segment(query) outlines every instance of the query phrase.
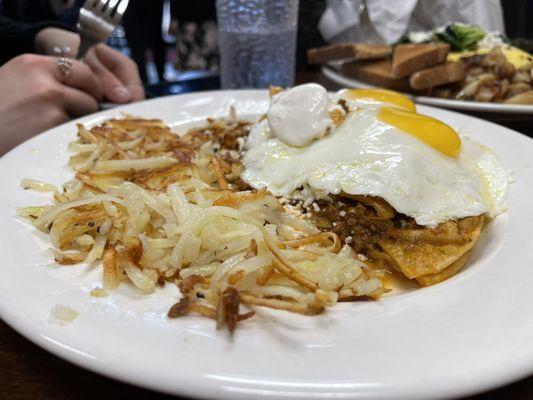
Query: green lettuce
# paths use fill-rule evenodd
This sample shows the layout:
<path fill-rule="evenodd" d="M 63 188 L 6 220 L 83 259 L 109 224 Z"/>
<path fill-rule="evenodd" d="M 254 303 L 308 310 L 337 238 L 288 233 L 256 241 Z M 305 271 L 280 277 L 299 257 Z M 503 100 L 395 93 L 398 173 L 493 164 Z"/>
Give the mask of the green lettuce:
<path fill-rule="evenodd" d="M 479 41 L 484 38 L 486 34 L 484 30 L 479 27 L 480 26 L 458 23 L 453 23 L 443 27 L 436 29 L 433 33 L 435 37 L 439 40 L 450 44 L 452 48 L 452 51 L 475 50 Z"/>

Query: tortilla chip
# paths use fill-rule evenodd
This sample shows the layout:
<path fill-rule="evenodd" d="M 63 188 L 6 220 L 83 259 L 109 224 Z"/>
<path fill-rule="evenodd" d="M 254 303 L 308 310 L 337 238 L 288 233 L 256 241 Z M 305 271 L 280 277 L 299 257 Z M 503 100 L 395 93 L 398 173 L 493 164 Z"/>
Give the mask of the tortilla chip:
<path fill-rule="evenodd" d="M 390 258 L 394 267 L 404 274 L 408 278 L 417 280 L 422 277 L 428 276 L 427 282 L 436 282 L 446 279 L 459 271 L 466 260 L 466 255 L 478 241 L 484 222 L 484 217 L 480 216 L 463 221 L 457 221 L 461 228 L 461 236 L 456 243 L 437 244 L 422 241 L 396 240 L 391 239 L 380 241 L 379 244 L 383 250 Z"/>
<path fill-rule="evenodd" d="M 469 256 L 470 252 L 467 252 L 461 256 L 461 257 L 439 273 L 426 275 L 416 278 L 417 282 L 422 286 L 428 286 L 436 284 L 441 282 L 447 279 L 456 274 L 463 268 L 467 261 Z"/>

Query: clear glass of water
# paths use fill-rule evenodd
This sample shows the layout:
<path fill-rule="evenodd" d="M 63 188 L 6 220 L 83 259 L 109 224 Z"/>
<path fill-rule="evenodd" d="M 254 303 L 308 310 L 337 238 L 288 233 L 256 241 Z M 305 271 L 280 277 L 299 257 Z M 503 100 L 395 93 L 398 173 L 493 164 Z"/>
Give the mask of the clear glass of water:
<path fill-rule="evenodd" d="M 223 89 L 248 88 L 266 88 L 270 85 L 288 87 L 294 84 L 298 6 L 298 0 L 216 0 L 221 64 L 221 83 Z"/>

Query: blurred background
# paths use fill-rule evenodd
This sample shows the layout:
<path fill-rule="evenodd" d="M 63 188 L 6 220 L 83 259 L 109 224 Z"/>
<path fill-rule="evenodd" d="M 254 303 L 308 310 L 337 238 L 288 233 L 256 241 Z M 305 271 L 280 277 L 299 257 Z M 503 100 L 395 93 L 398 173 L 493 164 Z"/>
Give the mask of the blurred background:
<path fill-rule="evenodd" d="M 173 0 L 130 0 L 129 6 L 121 26 L 114 33 L 107 43 L 136 60 L 143 80 L 154 91 L 163 90 L 172 93 L 193 90 L 209 89 L 218 87 L 219 58 L 215 0 L 197 0 L 193 1 Z M 317 67 L 308 65 L 306 61 L 306 49 L 326 44 L 325 35 L 330 43 L 338 40 L 344 36 L 339 31 L 336 39 L 324 34 L 323 22 L 325 10 L 341 3 L 348 4 L 351 0 L 301 0 L 299 8 L 298 21 L 296 71 L 310 71 Z M 74 26 L 83 0 L 0 0 L 0 14 L 19 21 L 29 22 L 50 21 L 62 21 Z M 504 32 L 509 38 L 518 38 L 533 39 L 533 26 L 528 19 L 533 13 L 533 0 L 487 0 L 487 3 L 499 4 L 503 12 Z M 173 89 L 171 85 L 157 85 L 166 82 L 181 82 L 192 80 L 191 84 L 200 86 L 191 88 L 182 85 Z M 360 8 L 363 20 L 366 1 L 354 0 Z M 447 21 L 431 21 L 434 26 Z M 491 29 L 490 22 L 485 28 Z M 166 93 L 147 93 L 157 95 Z M 418 0 L 422 3 L 429 0 Z"/>

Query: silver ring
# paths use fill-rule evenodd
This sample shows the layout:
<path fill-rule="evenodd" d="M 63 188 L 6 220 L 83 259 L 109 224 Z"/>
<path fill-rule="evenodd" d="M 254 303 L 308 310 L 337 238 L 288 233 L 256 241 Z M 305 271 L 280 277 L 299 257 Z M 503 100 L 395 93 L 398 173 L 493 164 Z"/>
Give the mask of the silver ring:
<path fill-rule="evenodd" d="M 66 57 L 60 57 L 59 59 L 58 57 L 57 65 L 58 69 L 62 72 L 65 78 L 69 76 L 69 75 L 71 71 L 72 64 L 73 66 L 72 60 Z"/>

